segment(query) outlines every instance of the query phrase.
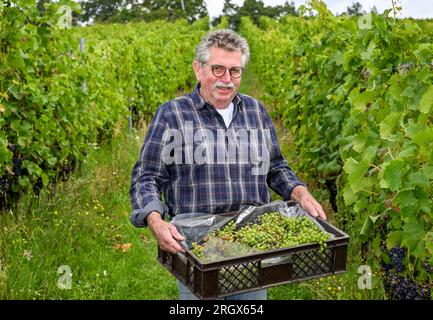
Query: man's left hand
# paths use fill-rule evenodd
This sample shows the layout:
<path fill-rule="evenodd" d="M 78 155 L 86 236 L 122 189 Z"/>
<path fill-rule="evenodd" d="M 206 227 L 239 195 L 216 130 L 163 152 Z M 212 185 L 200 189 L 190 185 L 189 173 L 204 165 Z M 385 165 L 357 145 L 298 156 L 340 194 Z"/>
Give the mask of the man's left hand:
<path fill-rule="evenodd" d="M 298 202 L 304 210 L 314 217 L 319 217 L 322 219 L 326 220 L 326 215 L 322 207 L 318 201 L 312 196 L 306 187 L 302 186 L 296 186 L 292 192 L 292 199 Z"/>

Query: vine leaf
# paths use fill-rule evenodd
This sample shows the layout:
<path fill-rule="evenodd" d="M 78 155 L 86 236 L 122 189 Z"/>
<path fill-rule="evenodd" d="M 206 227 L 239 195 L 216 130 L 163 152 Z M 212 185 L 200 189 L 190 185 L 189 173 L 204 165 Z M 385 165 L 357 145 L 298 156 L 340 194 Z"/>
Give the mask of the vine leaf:
<path fill-rule="evenodd" d="M 402 233 L 401 230 L 396 230 L 398 231 L 393 231 L 388 234 L 386 241 L 386 245 L 388 249 L 391 249 L 393 246 L 398 245 L 400 244 L 401 240 Z"/>
<path fill-rule="evenodd" d="M 346 162 L 343 168 L 348 175 L 348 182 L 353 192 L 358 192 L 362 190 L 363 186 L 363 178 L 369 167 L 369 164 L 367 164 L 363 162 L 359 162 L 353 158 L 349 158 Z"/>
<path fill-rule="evenodd" d="M 388 139 L 391 135 L 391 134 L 394 129 L 399 123 L 399 121 L 401 117 L 401 113 L 392 113 L 385 117 L 385 118 L 380 124 L 380 135 L 382 139 Z"/>
<path fill-rule="evenodd" d="M 429 113 L 431 108 L 433 104 L 433 85 L 430 85 L 427 89 L 425 93 L 423 95 L 420 100 L 419 106 L 419 110 L 423 113 Z"/>
<path fill-rule="evenodd" d="M 402 180 L 402 170 L 404 166 L 404 162 L 400 160 L 392 160 L 386 164 L 383 174 L 383 178 L 381 179 L 380 184 L 382 188 L 388 188 L 392 191 L 396 191 L 400 188 Z"/>
<path fill-rule="evenodd" d="M 425 246 L 425 242 L 423 239 L 425 235 L 424 228 L 418 223 L 414 221 L 408 223 L 403 226 L 403 230 L 401 234 L 402 241 L 401 245 L 406 247 L 412 252 L 420 255 L 423 253 Z"/>

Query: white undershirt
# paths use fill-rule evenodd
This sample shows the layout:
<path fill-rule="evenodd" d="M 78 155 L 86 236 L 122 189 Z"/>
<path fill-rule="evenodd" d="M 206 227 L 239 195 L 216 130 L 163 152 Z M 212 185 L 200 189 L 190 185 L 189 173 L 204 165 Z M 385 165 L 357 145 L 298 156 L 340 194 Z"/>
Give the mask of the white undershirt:
<path fill-rule="evenodd" d="M 227 107 L 223 109 L 215 108 L 218 113 L 222 116 L 227 128 L 228 128 L 232 120 L 233 116 L 234 104 L 231 102 L 228 107 Z"/>

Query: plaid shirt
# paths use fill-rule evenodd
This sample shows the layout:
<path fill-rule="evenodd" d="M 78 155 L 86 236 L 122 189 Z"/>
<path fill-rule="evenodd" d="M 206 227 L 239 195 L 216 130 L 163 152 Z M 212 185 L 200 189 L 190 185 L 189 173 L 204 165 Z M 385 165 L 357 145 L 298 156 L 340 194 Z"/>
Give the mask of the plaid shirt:
<path fill-rule="evenodd" d="M 222 117 L 213 106 L 205 102 L 199 94 L 199 84 L 192 93 L 172 100 L 160 106 L 157 110 L 149 128 L 138 159 L 133 169 L 131 181 L 130 195 L 132 207 L 131 222 L 137 227 L 146 227 L 146 216 L 153 211 L 158 211 L 163 217 L 186 213 L 209 213 L 213 214 L 236 211 L 243 205 L 262 205 L 271 202 L 269 187 L 286 200 L 290 200 L 293 187 L 305 184 L 298 179 L 281 153 L 275 129 L 269 116 L 262 104 L 252 97 L 238 93 L 233 100 L 234 108 L 232 121 L 227 129 Z M 252 174 L 254 165 L 251 160 L 221 163 L 217 161 L 209 162 L 186 161 L 188 145 L 185 141 L 174 147 L 174 152 L 179 151 L 179 146 L 183 147 L 177 162 L 167 163 L 164 159 L 164 148 L 169 142 L 165 135 L 171 129 L 180 133 L 186 133 L 186 122 L 193 126 L 194 132 L 204 129 L 216 136 L 222 132 L 256 129 L 260 130 L 268 129 L 270 138 L 266 144 L 269 151 L 269 166 L 265 171 L 258 174 Z M 257 140 L 261 143 L 266 140 L 264 135 Z M 192 144 L 197 148 L 197 142 L 195 137 Z M 226 139 L 221 143 L 229 147 Z M 160 193 L 164 195 L 164 204 Z"/>

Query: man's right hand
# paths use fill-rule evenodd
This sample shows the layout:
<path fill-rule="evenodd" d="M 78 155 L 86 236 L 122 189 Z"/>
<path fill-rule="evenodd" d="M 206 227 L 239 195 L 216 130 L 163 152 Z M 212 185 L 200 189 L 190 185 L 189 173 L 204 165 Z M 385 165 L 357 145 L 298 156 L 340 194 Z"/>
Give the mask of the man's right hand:
<path fill-rule="evenodd" d="M 159 245 L 162 250 L 171 252 L 172 253 L 184 252 L 184 250 L 177 241 L 181 241 L 185 239 L 177 230 L 175 226 L 163 220 L 159 212 L 153 210 L 147 217 L 147 223 L 152 232 L 157 240 Z"/>

